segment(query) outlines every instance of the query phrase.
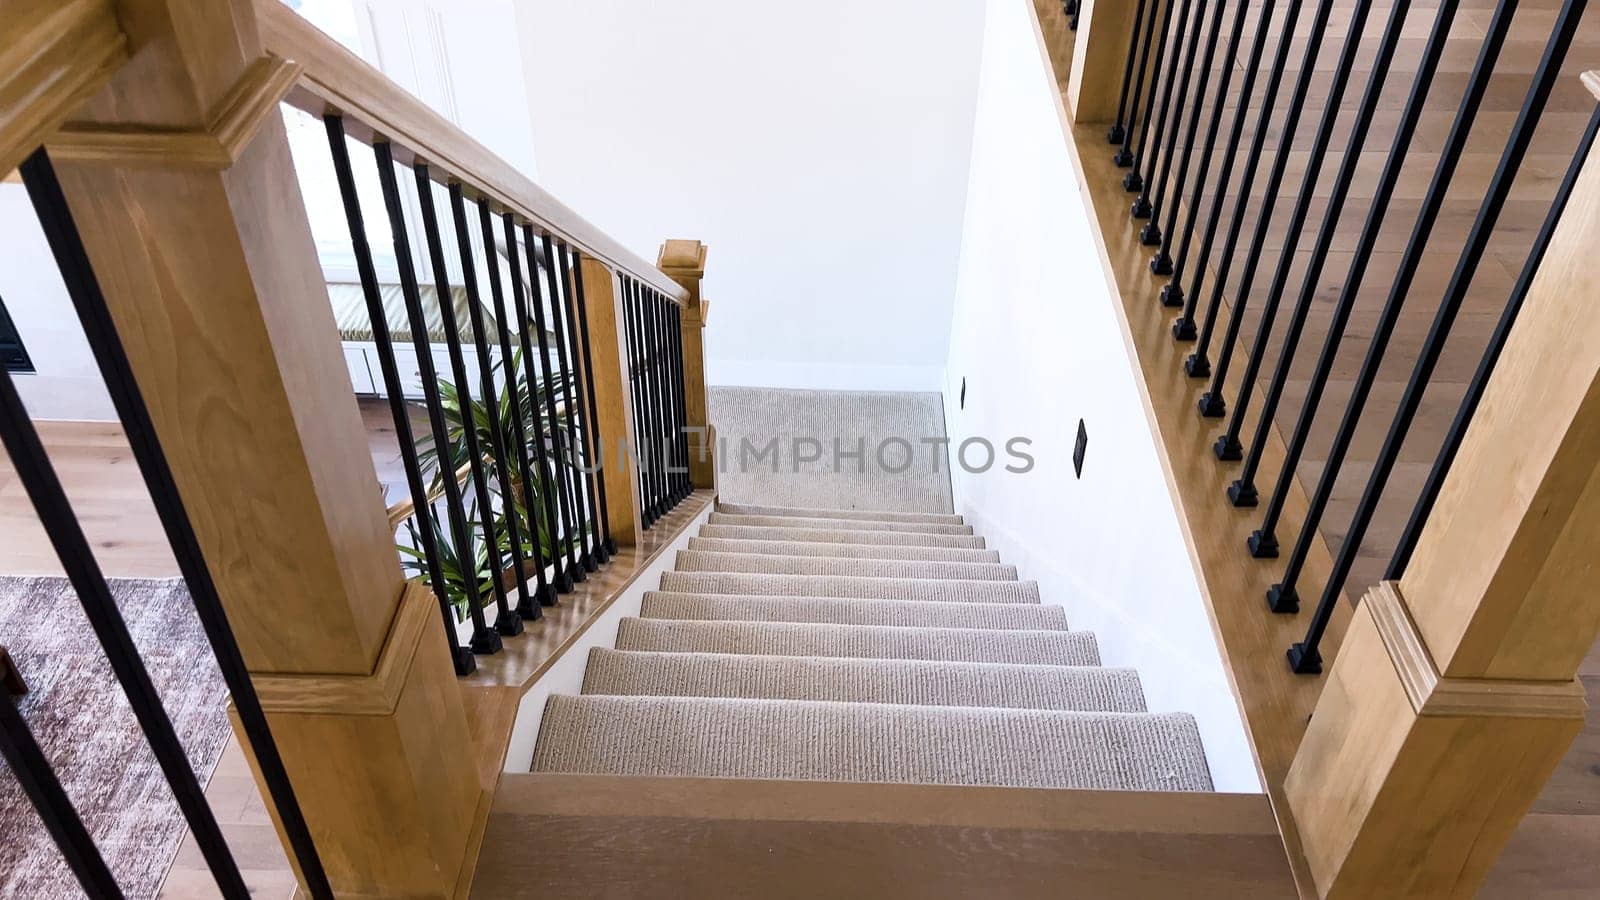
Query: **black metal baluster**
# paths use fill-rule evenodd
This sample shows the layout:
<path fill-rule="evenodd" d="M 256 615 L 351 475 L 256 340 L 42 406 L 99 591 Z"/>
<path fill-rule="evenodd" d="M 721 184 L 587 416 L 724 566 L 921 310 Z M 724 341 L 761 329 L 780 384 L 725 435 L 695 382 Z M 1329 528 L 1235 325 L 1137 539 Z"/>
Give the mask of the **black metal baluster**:
<path fill-rule="evenodd" d="M 672 508 L 672 493 L 666 485 L 672 471 L 672 459 L 667 442 L 667 372 L 666 346 L 661 335 L 661 307 L 666 301 L 658 290 L 650 289 L 650 375 L 656 390 L 653 406 L 656 410 L 656 450 L 661 461 L 656 487 L 661 497 L 661 511 L 663 515 Z"/>
<path fill-rule="evenodd" d="M 1147 5 L 1146 0 L 1137 0 L 1130 33 L 1129 44 L 1119 96 L 1118 107 L 1114 121 L 1108 132 L 1108 142 L 1114 145 L 1122 144 L 1127 136 L 1127 129 L 1131 127 L 1131 121 L 1126 126 L 1130 91 L 1139 44 L 1138 40 Z"/>
<path fill-rule="evenodd" d="M 1148 191 L 1155 174 L 1160 155 L 1160 150 L 1172 104 L 1173 88 L 1181 55 L 1180 48 L 1175 46 L 1164 77 L 1159 74 L 1169 39 L 1176 45 L 1186 33 L 1191 6 L 1196 0 L 1167 0 L 1166 15 L 1170 17 L 1172 5 L 1182 3 L 1175 28 L 1170 33 L 1164 20 L 1158 41 L 1154 73 L 1152 77 L 1160 82 L 1161 92 L 1160 108 L 1152 130 L 1148 110 L 1132 172 L 1124 178 L 1124 188 L 1139 193 L 1131 207 L 1131 215 L 1137 219 L 1148 218 L 1151 214 Z M 1141 231 L 1141 242 L 1145 240 L 1147 229 Z M 1152 88 L 1152 107 L 1156 97 Z M 1207 0 L 1197 0 L 1203 5 Z"/>
<path fill-rule="evenodd" d="M 504 636 L 522 633 L 524 612 L 539 609 L 529 594 L 520 531 L 517 525 L 507 449 L 502 428 L 502 419 L 479 290 L 461 182 L 453 180 L 449 186 L 453 223 L 463 275 L 463 286 L 468 298 L 470 332 L 478 358 L 481 393 L 484 399 L 491 451 L 494 456 L 494 475 L 501 495 L 502 517 L 512 559 L 512 568 L 519 597 L 515 610 L 506 610 L 502 616 L 515 625 L 497 624 L 497 628 Z M 494 583 L 503 584 L 504 572 L 493 508 L 487 508 L 485 518 Z M 463 415 L 463 427 L 476 432 L 476 415 Z M 488 495 L 486 475 L 480 495 Z"/>
<path fill-rule="evenodd" d="M 644 424 L 641 432 L 645 446 L 643 453 L 650 463 L 647 471 L 649 487 L 649 509 L 652 522 L 660 519 L 664 512 L 659 486 L 660 477 L 664 466 L 661 458 L 656 415 L 658 411 L 657 395 L 658 381 L 655 371 L 656 356 L 651 325 L 652 288 L 641 282 L 636 309 L 639 330 L 641 386 Z"/>
<path fill-rule="evenodd" d="M 548 389 L 549 367 L 544 355 L 542 327 L 539 334 L 540 353 L 536 355 L 529 334 L 529 325 L 536 321 L 529 311 L 530 300 L 536 309 L 541 302 L 538 293 L 537 264 L 531 230 L 524 226 L 529 272 L 530 292 L 524 293 L 521 262 L 519 258 L 515 219 L 508 211 L 502 219 L 517 325 L 518 338 L 528 382 L 529 399 L 535 430 L 532 440 L 538 472 L 538 483 L 543 503 L 542 519 L 549 526 L 542 530 L 537 522 L 541 515 L 529 498 L 530 529 L 536 545 L 542 542 L 542 533 L 548 532 L 550 544 L 548 560 L 552 568 L 550 583 L 555 593 L 571 593 L 573 582 L 565 564 L 565 555 L 560 546 L 561 521 L 556 467 L 549 458 L 545 437 L 546 428 L 553 432 L 557 431 L 553 400 Z M 539 391 L 540 369 L 536 367 L 536 359 L 543 361 L 542 371 L 546 382 L 546 391 Z M 543 605 L 554 605 L 556 598 L 548 594 L 541 597 Z"/>
<path fill-rule="evenodd" d="M 1262 401 L 1255 435 L 1239 476 L 1228 489 L 1236 505 L 1252 505 L 1258 496 L 1254 478 L 1284 390 L 1349 188 L 1355 176 L 1361 153 L 1404 22 L 1407 4 L 1395 4 L 1381 39 L 1371 75 L 1330 194 L 1322 225 L 1283 336 L 1279 359 Z M 1279 554 L 1275 530 L 1287 485 L 1293 477 L 1323 386 L 1313 382 L 1302 410 L 1303 431 L 1298 429 L 1280 470 L 1280 490 L 1270 498 L 1263 526 L 1247 539 L 1252 554 L 1258 558 L 1274 558 Z M 1287 243 L 1280 257 L 1269 296 L 1269 305 L 1276 306 L 1288 279 L 1303 222 L 1315 192 L 1324 157 L 1316 151 L 1326 147 L 1320 132 L 1295 208 Z M 1266 348 L 1266 331 L 1259 333 L 1228 431 L 1236 436 L 1241 429 L 1255 375 Z M 1331 367 L 1343 329 L 1330 328 L 1319 364 Z M 1324 130 L 1331 130 L 1338 113 L 1341 90 L 1331 100 L 1323 121 Z M 1356 47 L 1347 42 L 1340 68 L 1353 64 Z M 1361 19 L 1370 5 L 1358 5 L 1352 15 Z M 1425 60 L 1418 77 L 1433 75 Z M 1420 116 L 1425 89 L 1413 111 Z M 1293 611 L 1292 598 L 1285 598 L 1288 611 Z M 1351 40 L 1359 45 L 1359 35 L 1353 32 Z M 1343 87 L 1336 72 L 1335 89 Z M 1429 47 L 1442 52 L 1442 44 Z"/>
<path fill-rule="evenodd" d="M 406 230 L 406 218 L 395 174 L 391 144 L 381 141 L 373 145 L 392 236 L 400 280 L 432 435 L 439 458 L 440 476 L 446 502 L 447 515 L 458 557 L 470 554 L 470 528 L 459 486 L 454 475 L 448 430 L 438 392 L 437 377 L 431 351 L 426 318 L 423 309 Z M 463 577 L 463 587 L 468 599 L 468 613 L 474 626 L 469 646 L 475 654 L 493 654 L 501 649 L 500 635 L 486 624 L 476 578 Z M 441 309 L 449 304 L 447 299 L 441 299 Z"/>
<path fill-rule="evenodd" d="M 232 701 L 241 726 L 306 889 L 315 900 L 333 900 L 332 890 L 219 596 L 146 407 L 65 198 L 45 151 L 39 149 L 19 168 L 32 203 L 132 451 Z"/>
<path fill-rule="evenodd" d="M 641 520 L 646 528 L 651 527 L 657 518 L 653 501 L 653 460 L 650 450 L 648 403 L 648 384 L 645 368 L 645 353 L 640 312 L 643 302 L 642 285 L 636 280 L 630 280 L 629 302 L 627 306 L 628 329 L 635 410 L 635 427 L 637 466 L 641 500 Z"/>
<path fill-rule="evenodd" d="M 651 288 L 646 284 L 641 283 L 636 311 L 639 327 L 641 362 L 641 382 L 645 423 L 643 432 L 647 446 L 644 454 L 650 461 L 648 472 L 651 521 L 659 520 L 664 513 L 659 485 L 663 467 L 658 439 L 657 414 L 659 410 L 656 396 L 658 381 L 655 369 L 656 357 L 650 315 L 652 299 Z"/>
<path fill-rule="evenodd" d="M 1301 675 L 1321 672 L 1320 643 L 1356 555 L 1438 361 L 1535 132 L 1587 4 L 1585 0 L 1565 0 L 1508 141 L 1439 306 L 1355 512 L 1304 640 L 1288 649 L 1287 656 L 1292 670 Z M 1343 458 L 1331 455 L 1322 475 L 1324 481 L 1337 477 Z M 1375 334 L 1373 350 L 1384 352 Z M 1286 572 L 1284 583 L 1292 588 L 1290 573 Z M 1359 412 L 1359 405 L 1353 396 L 1350 406 Z"/>
<path fill-rule="evenodd" d="M 1278 551 L 1276 529 L 1312 427 L 1350 315 L 1359 294 L 1365 271 L 1402 169 L 1456 13 L 1457 0 L 1442 0 L 1398 127 L 1334 312 L 1261 526 L 1250 538 L 1254 553 L 1275 557 Z M 1328 212 L 1295 311 L 1293 328 L 1298 328 L 1308 314 L 1332 239 L 1335 216 L 1354 176 L 1362 143 L 1381 88 L 1378 78 L 1391 59 L 1392 44 L 1386 43 L 1380 52 L 1358 122 L 1330 198 Z M 1293 576 L 1303 562 L 1304 552 L 1297 547 L 1287 566 L 1285 579 L 1268 590 L 1268 606 L 1275 612 L 1292 613 L 1299 609 Z M 1309 504 L 1298 544 L 1305 544 L 1318 526 L 1328 498 L 1319 490 Z M 1281 366 L 1274 376 L 1263 404 L 1262 417 L 1272 416 L 1288 375 Z M 1498 10 L 1494 24 L 1503 29 L 1484 44 L 1496 54 L 1517 2 L 1508 0 Z M 1269 432 L 1259 424 L 1245 471 L 1250 471 Z M 1401 22 L 1392 16 L 1389 28 L 1397 44 Z M 1492 67 L 1492 56 L 1482 69 L 1486 74 Z M 1352 436 L 1357 423 L 1349 421 Z"/>
<path fill-rule="evenodd" d="M 445 624 L 445 635 L 456 675 L 467 675 L 476 669 L 474 653 L 460 645 L 456 633 L 456 624 L 440 562 L 433 513 L 417 456 L 413 432 L 386 316 L 351 165 L 342 117 L 330 114 L 324 117 L 336 179 L 340 189 L 358 272 L 402 462 L 418 525 L 417 532 L 429 580 Z"/>
<path fill-rule="evenodd" d="M 1162 276 L 1174 275 L 1175 270 L 1170 252 L 1185 183 L 1191 172 L 1191 163 L 1208 83 L 1213 66 L 1226 2 L 1217 1 L 1196 88 L 1191 104 L 1190 118 L 1185 133 L 1182 159 L 1178 166 L 1170 205 L 1167 201 L 1165 177 L 1157 192 L 1156 207 L 1167 211 L 1167 225 L 1161 233 L 1159 246 L 1151 261 L 1152 273 Z M 1233 24 L 1227 46 L 1219 90 L 1215 98 L 1199 171 L 1194 173 L 1195 181 L 1184 233 L 1185 244 L 1194 226 L 1196 210 L 1209 166 L 1227 95 L 1227 91 L 1245 20 L 1246 0 L 1235 0 L 1236 4 Z M 1175 280 L 1162 289 L 1161 302 L 1176 306 L 1182 303 L 1181 288 L 1175 295 L 1166 289 L 1174 286 Z"/>
<path fill-rule="evenodd" d="M 531 598 L 524 590 L 516 612 L 525 620 L 531 621 L 543 618 L 542 607 L 556 604 L 556 598 L 545 571 L 545 561 L 538 532 L 538 509 L 535 492 L 536 485 L 528 455 L 530 451 L 521 398 L 523 384 L 510 338 L 512 318 L 508 313 L 502 288 L 491 212 L 486 198 L 478 201 L 479 222 L 496 323 L 496 335 L 503 368 L 503 378 L 512 426 L 511 438 L 515 440 L 514 460 L 522 488 L 523 506 L 527 514 L 528 559 L 534 564 L 536 586 Z M 517 297 L 522 297 L 519 267 L 513 241 L 507 256 L 512 285 Z M 505 515 L 517 517 L 515 486 L 502 482 Z M 524 356 L 522 369 L 528 372 L 527 385 L 530 392 L 530 409 L 537 423 L 537 403 L 531 394 L 535 382 L 530 359 Z M 502 465 L 508 467 L 513 463 L 502 456 Z M 526 327 L 521 327 L 518 332 L 525 335 Z M 515 306 L 524 307 L 520 298 Z M 520 576 L 525 585 L 526 573 Z"/>
<path fill-rule="evenodd" d="M 1207 353 L 1235 252 L 1268 132 L 1302 6 L 1302 0 L 1289 0 L 1271 70 L 1267 76 L 1265 92 L 1243 172 L 1217 275 L 1195 349 L 1185 360 L 1184 369 L 1191 378 L 1204 378 L 1212 373 Z M 1215 235 L 1219 226 L 1237 148 L 1242 136 L 1259 62 L 1270 26 L 1271 4 L 1263 4 L 1254 46 L 1231 132 L 1222 175 L 1214 192 L 1206 230 L 1197 258 L 1194 280 L 1180 322 L 1192 320 L 1204 283 Z M 1226 343 L 1231 347 L 1237 333 L 1236 327 L 1228 335 Z M 1222 455 L 1219 444 L 1219 458 L 1238 459 L 1237 451 L 1231 456 Z M 1179 271 L 1188 255 L 1180 252 Z"/>
<path fill-rule="evenodd" d="M 1137 159 L 1142 158 L 1154 113 L 1156 88 L 1159 77 L 1161 58 L 1170 24 L 1175 0 L 1154 0 L 1146 22 L 1140 59 L 1130 109 L 1129 127 L 1121 148 L 1112 160 L 1119 167 L 1132 167 Z M 1143 189 L 1143 181 L 1136 170 L 1124 175 L 1123 185 L 1126 190 L 1136 192 Z M 1141 117 L 1139 110 L 1141 95 L 1148 88 L 1148 96 L 1144 97 L 1144 111 Z M 1135 130 L 1132 125 L 1135 118 L 1142 119 L 1139 128 Z M 1137 130 L 1138 150 L 1137 155 L 1132 149 Z M 1159 27 L 1160 37 L 1155 37 Z M 1152 45 L 1157 49 L 1152 54 Z"/>
<path fill-rule="evenodd" d="M 1065 12 L 1070 16 L 1069 25 L 1069 29 L 1075 32 L 1078 30 L 1082 7 L 1082 3 L 1077 0 L 1073 0 L 1068 4 L 1071 8 Z"/>
<path fill-rule="evenodd" d="M 1322 118 L 1311 149 L 1301 187 L 1288 223 L 1284 246 L 1279 250 L 1278 263 L 1263 306 L 1261 321 L 1239 387 L 1230 423 L 1223 439 L 1224 446 L 1236 446 L 1271 336 L 1272 326 L 1278 312 L 1326 154 L 1340 112 L 1339 107 L 1360 48 L 1361 34 L 1371 7 L 1371 0 L 1357 0 L 1351 12 L 1351 21 L 1331 83 Z M 1296 351 L 1306 311 L 1297 307 L 1292 311 L 1272 385 L 1257 421 L 1270 430 L 1282 379 L 1286 379 Z M 1259 502 L 1254 480 L 1263 441 L 1258 438 L 1245 461 L 1241 474 L 1228 488 L 1228 498 L 1236 507 L 1253 507 Z M 1276 544 L 1251 537 L 1250 551 L 1259 558 L 1276 556 Z M 1221 374 L 1225 368 L 1219 366 L 1219 376 L 1211 391 L 1220 404 Z M 1402 19 L 1407 4 L 1396 3 L 1394 20 Z M 1330 204 L 1329 229 L 1341 210 Z M 1359 157 L 1347 154 L 1346 163 L 1352 167 Z"/>
<path fill-rule="evenodd" d="M 123 894 L 68 796 L 60 784 L 48 759 L 38 745 L 25 721 L 16 708 L 9 693 L 0 690 L 0 752 L 86 895 L 93 898 L 123 898 Z"/>
<path fill-rule="evenodd" d="M 1245 257 L 1245 265 L 1220 355 L 1210 387 L 1198 400 L 1199 413 L 1205 417 L 1222 417 L 1226 410 L 1222 389 L 1236 347 L 1239 330 L 1270 225 L 1308 91 L 1315 74 L 1315 60 L 1324 37 L 1331 8 L 1331 0 L 1320 0 L 1313 18 L 1295 87 L 1290 99 L 1283 130 L 1260 208 L 1250 248 Z M 1230 430 L 1213 449 L 1220 460 L 1239 459 L 1240 449 L 1236 433 Z M 1269 302 L 1263 311 L 1258 336 L 1270 334 L 1277 305 Z M 1225 285 L 1225 276 L 1220 275 L 1213 287 L 1213 305 L 1220 302 L 1219 296 Z M 1246 378 L 1245 391 L 1249 390 L 1258 362 Z M 1357 0 L 1362 11 L 1370 4 L 1366 0 Z M 1240 211 L 1248 196 L 1242 192 L 1240 199 Z M 1263 126 L 1269 110 L 1269 106 L 1263 108 Z M 1288 42 L 1292 37 L 1286 30 L 1283 41 Z M 1236 215 L 1234 228 L 1239 227 Z"/>
<path fill-rule="evenodd" d="M 575 302 L 573 297 L 570 265 L 564 242 L 555 242 L 554 251 L 561 288 L 561 313 L 554 316 L 553 326 L 558 330 L 558 350 L 563 370 L 567 371 L 568 422 L 573 464 L 574 491 L 579 500 L 575 505 L 579 525 L 580 563 L 586 572 L 597 572 L 599 562 L 594 549 L 600 544 L 590 456 L 584 452 L 584 437 L 590 426 L 584 403 L 578 356 Z M 551 249 L 551 237 L 547 234 L 544 239 L 547 252 Z"/>
<path fill-rule="evenodd" d="M 1422 531 L 1484 393 L 1532 283 L 1572 194 L 1575 183 L 1600 132 L 1600 108 L 1596 109 L 1579 141 L 1574 156 L 1486 347 L 1401 535 L 1384 577 L 1388 580 L 1398 580 L 1403 576 Z"/>
<path fill-rule="evenodd" d="M 648 450 L 647 419 L 645 412 L 645 385 L 638 319 L 638 309 L 640 302 L 640 285 L 635 279 L 628 278 L 625 292 L 625 326 L 629 356 L 630 392 L 633 405 L 635 429 L 635 477 L 638 482 L 641 502 L 640 516 L 644 529 L 652 526 L 655 518 L 651 512 Z"/>
<path fill-rule="evenodd" d="M 1160 302 L 1166 307 L 1183 307 L 1184 311 L 1172 324 L 1174 340 L 1193 341 L 1197 334 L 1193 321 L 1194 303 L 1192 297 L 1186 305 L 1182 281 L 1221 124 L 1249 5 L 1245 0 L 1239 0 L 1228 44 L 1229 48 L 1213 102 L 1213 111 L 1188 205 L 1187 214 L 1176 256 L 1170 267 L 1171 281 L 1160 291 Z M 1206 237 L 1208 254 L 1210 238 L 1214 235 L 1215 215 L 1230 183 L 1239 134 L 1254 86 L 1255 74 L 1265 47 L 1272 6 L 1263 2 L 1249 59 L 1245 66 L 1246 74 L 1234 119 L 1236 127 L 1231 132 L 1215 194 L 1212 222 Z M 1165 254 L 1171 246 L 1175 220 L 1170 220 L 1159 255 Z M 1198 267 L 1203 270 L 1207 260 L 1202 255 Z"/>
<path fill-rule="evenodd" d="M 249 893 L 188 758 L 96 560 L 94 554 L 16 389 L 11 374 L 0 366 L 0 437 L 21 483 L 54 550 L 158 764 L 223 896 L 248 899 Z"/>
<path fill-rule="evenodd" d="M 459 402 L 464 444 L 488 558 L 495 575 L 490 581 L 491 592 L 497 612 L 494 628 L 501 636 L 515 636 L 523 631 L 522 621 L 510 608 L 501 576 L 503 562 L 499 553 L 491 498 L 473 416 L 473 400 L 454 308 L 454 297 L 450 288 L 442 239 L 433 197 L 433 186 L 427 164 L 419 163 L 413 166 L 427 247 L 429 252 L 447 350 Z M 464 580 L 475 581 L 475 555 L 465 547 L 459 548 Z M 454 481 L 453 458 L 440 446 L 441 472 L 447 481 Z"/>
<path fill-rule="evenodd" d="M 1182 103 L 1189 102 L 1192 106 L 1191 121 L 1197 121 L 1202 105 L 1198 98 L 1189 96 L 1189 89 L 1208 0 L 1195 0 L 1193 25 L 1180 20 L 1180 35 L 1187 25 L 1187 46 L 1174 53 L 1169 76 L 1168 93 L 1164 103 L 1157 134 L 1165 137 L 1165 149 L 1160 151 L 1159 176 L 1146 179 L 1145 189 L 1134 203 L 1135 210 L 1143 208 L 1149 217 L 1140 233 L 1141 243 L 1148 246 L 1160 245 L 1163 237 L 1158 221 L 1170 175 L 1182 118 Z M 1175 97 L 1171 111 L 1171 130 L 1166 130 L 1168 108 L 1165 103 Z M 1223 2 L 1217 0 L 1214 22 L 1220 25 Z M 1217 30 L 1214 26 L 1208 45 L 1208 53 L 1214 49 Z M 1152 159 L 1149 175 L 1156 175 L 1156 160 Z M 1171 93 L 1172 80 L 1176 76 L 1176 95 Z M 1185 154 L 1192 146 L 1192 133 Z M 1153 193 L 1150 189 L 1152 180 L 1156 188 Z M 1170 264 L 1165 268 L 1170 274 Z"/>
<path fill-rule="evenodd" d="M 585 431 L 585 451 L 595 467 L 595 472 L 601 540 L 597 543 L 596 552 L 600 562 L 605 563 L 617 553 L 617 547 L 610 528 L 604 465 L 606 457 L 605 435 L 601 433 L 595 390 L 593 354 L 590 341 L 587 308 L 587 297 L 584 287 L 582 269 L 583 256 L 580 250 L 573 249 L 574 289 L 584 373 L 589 420 L 594 428 Z"/>
<path fill-rule="evenodd" d="M 531 269 L 530 280 L 533 287 L 532 310 L 540 347 L 541 364 L 546 383 L 546 408 L 551 441 L 550 462 L 555 478 L 561 529 L 553 531 L 557 536 L 556 552 L 565 560 L 564 575 L 567 580 L 563 593 L 571 591 L 571 584 L 585 582 L 587 575 L 577 555 L 576 526 L 577 515 L 572 505 L 575 500 L 570 485 L 572 475 L 567 464 L 569 456 L 564 447 L 564 433 L 557 410 L 562 394 L 558 388 L 558 373 L 551 363 L 549 342 L 553 339 L 559 344 L 559 337 L 547 328 L 543 311 L 544 297 L 539 284 L 535 237 L 530 224 L 524 223 L 522 227 Z M 547 247 L 543 247 L 545 280 L 553 315 L 560 300 L 556 287 L 554 268 L 556 264 Z"/>

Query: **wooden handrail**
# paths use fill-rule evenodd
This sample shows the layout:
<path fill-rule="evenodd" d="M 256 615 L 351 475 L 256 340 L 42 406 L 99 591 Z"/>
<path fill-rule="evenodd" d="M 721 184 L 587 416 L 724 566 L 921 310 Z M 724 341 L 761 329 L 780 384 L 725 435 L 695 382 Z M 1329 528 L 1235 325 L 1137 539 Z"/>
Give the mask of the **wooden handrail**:
<path fill-rule="evenodd" d="M 128 44 L 110 0 L 14 0 L 8 3 L 4 14 L 6 39 L 0 46 L 0 174 L 10 173 L 116 72 L 128 58 Z"/>
<path fill-rule="evenodd" d="M 256 0 L 256 10 L 264 46 L 269 53 L 294 61 L 305 67 L 295 88 L 284 98 L 287 103 L 319 118 L 331 110 L 344 114 L 347 134 L 363 141 L 392 140 L 395 159 L 406 166 L 419 159 L 441 170 L 435 176 L 459 178 L 469 195 L 483 197 L 560 235 L 582 252 L 641 279 L 680 304 L 687 299 L 687 291 L 653 265 L 600 230 L 428 106 L 278 0 Z"/>
<path fill-rule="evenodd" d="M 395 528 L 415 512 L 415 500 L 411 497 L 407 497 L 386 508 L 386 512 L 391 529 Z M 462 463 L 455 471 L 454 478 L 457 485 L 463 485 L 471 474 L 471 461 Z M 431 503 L 443 495 L 444 490 L 442 481 L 427 491 L 427 499 Z M 485 463 L 492 464 L 491 460 L 486 456 Z"/>

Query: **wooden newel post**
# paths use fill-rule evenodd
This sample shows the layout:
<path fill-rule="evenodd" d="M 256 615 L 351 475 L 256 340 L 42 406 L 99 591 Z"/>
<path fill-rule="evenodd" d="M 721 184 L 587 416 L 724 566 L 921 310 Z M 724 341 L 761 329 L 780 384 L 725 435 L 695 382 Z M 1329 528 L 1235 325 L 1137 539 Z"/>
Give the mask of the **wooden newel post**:
<path fill-rule="evenodd" d="M 716 465 L 714 456 L 715 434 L 708 420 L 703 341 L 708 305 L 701 295 L 701 282 L 704 276 L 707 247 L 698 241 L 669 239 L 661 246 L 657 267 L 688 291 L 689 298 L 679 309 L 682 332 L 685 403 L 689 446 L 690 478 L 695 489 L 715 488 Z"/>
<path fill-rule="evenodd" d="M 1365 597 L 1351 624 L 1284 786 L 1319 894 L 1330 897 L 1470 897 L 1584 723 L 1584 690 L 1574 675 L 1600 628 L 1600 318 L 1593 314 L 1600 282 L 1592 260 L 1600 241 L 1600 155 L 1590 155 L 1403 579 L 1381 584 Z"/>
<path fill-rule="evenodd" d="M 1075 124 L 1111 123 L 1116 116 L 1138 4 L 1135 0 L 1081 0 L 1082 5 L 1065 95 L 1067 110 Z M 1166 0 L 1144 0 L 1145 16 L 1158 15 Z"/>
<path fill-rule="evenodd" d="M 630 389 L 631 376 L 621 292 L 617 275 L 599 260 L 585 256 L 581 262 L 589 341 L 593 364 L 593 385 L 599 435 L 601 440 L 600 457 L 606 476 L 606 510 L 611 537 L 619 547 L 638 545 L 642 535 L 640 487 L 632 467 L 635 463 L 628 448 L 636 447 L 635 426 Z"/>
<path fill-rule="evenodd" d="M 433 597 L 402 574 L 351 385 L 278 107 L 296 72 L 291 64 L 264 55 L 251 0 L 126 0 L 117 4 L 117 16 L 129 37 L 130 60 L 47 145 L 69 203 L 332 885 L 341 896 L 443 896 L 453 893 L 468 857 L 469 834 L 488 791 L 474 764 L 465 712 Z"/>

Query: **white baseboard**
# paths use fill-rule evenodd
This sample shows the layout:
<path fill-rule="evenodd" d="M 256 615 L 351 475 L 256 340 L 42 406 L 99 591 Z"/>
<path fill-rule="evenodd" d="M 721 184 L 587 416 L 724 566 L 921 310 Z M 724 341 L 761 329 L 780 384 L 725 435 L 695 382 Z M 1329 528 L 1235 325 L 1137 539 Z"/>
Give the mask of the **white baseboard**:
<path fill-rule="evenodd" d="M 707 384 L 725 386 L 826 390 L 937 392 L 943 390 L 944 368 L 938 365 L 874 365 L 754 360 L 736 360 L 707 358 Z"/>
<path fill-rule="evenodd" d="M 597 647 L 614 647 L 621 619 L 639 614 L 645 592 L 658 589 L 661 573 L 672 569 L 678 551 L 686 548 L 690 538 L 697 534 L 715 507 L 709 504 L 677 537 L 582 634 L 575 643 L 541 675 L 523 696 L 511 733 L 503 770 L 510 772 L 529 772 L 546 701 L 552 693 L 580 694 L 590 649 Z"/>

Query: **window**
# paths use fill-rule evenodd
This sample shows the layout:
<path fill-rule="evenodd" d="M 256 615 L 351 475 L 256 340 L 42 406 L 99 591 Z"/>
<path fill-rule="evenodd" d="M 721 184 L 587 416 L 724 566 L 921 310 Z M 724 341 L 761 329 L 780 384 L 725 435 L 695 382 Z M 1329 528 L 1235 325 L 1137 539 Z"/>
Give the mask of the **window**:
<path fill-rule="evenodd" d="M 7 313 L 2 299 L 0 299 L 0 363 L 9 371 L 32 372 L 33 367 L 14 325 Z"/>

